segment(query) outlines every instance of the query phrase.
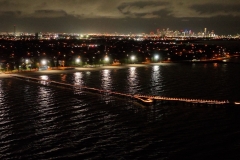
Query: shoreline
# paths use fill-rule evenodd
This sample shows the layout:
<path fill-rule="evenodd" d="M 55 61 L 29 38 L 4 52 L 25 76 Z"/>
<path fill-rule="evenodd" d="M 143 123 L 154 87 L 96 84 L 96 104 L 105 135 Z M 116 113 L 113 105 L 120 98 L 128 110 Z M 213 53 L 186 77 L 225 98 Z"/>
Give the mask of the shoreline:
<path fill-rule="evenodd" d="M 51 69 L 39 71 L 19 71 L 21 72 L 16 71 L 7 73 L 0 73 L 0 79 L 3 78 L 11 78 L 12 75 L 34 75 L 57 74 L 71 73 L 85 71 L 96 71 L 108 69 L 122 69 L 132 67 L 142 67 L 154 65 L 168 65 L 171 63 L 153 63 L 151 64 L 137 64 L 119 65 L 109 65 L 97 67 L 76 67 L 71 69 L 58 67 L 60 68 L 58 69 Z"/>
<path fill-rule="evenodd" d="M 85 71 L 96 71 L 108 69 L 121 69 L 133 67 L 141 67 L 152 66 L 156 65 L 160 66 L 165 65 L 163 66 L 178 64 L 193 64 L 214 63 L 220 63 L 218 62 L 212 62 L 204 61 L 201 61 L 197 62 L 164 62 L 152 63 L 134 64 L 115 65 L 96 66 L 94 67 L 74 67 L 70 68 L 66 67 L 60 67 L 57 69 L 51 69 L 39 71 L 19 71 L 21 72 L 16 71 L 5 73 L 0 73 L 0 79 L 3 78 L 11 78 L 12 75 L 32 75 L 57 74 L 71 73 Z M 233 63 L 237 63 L 235 62 L 219 62 L 224 64 Z M 237 64 L 239 64 L 238 62 Z"/>

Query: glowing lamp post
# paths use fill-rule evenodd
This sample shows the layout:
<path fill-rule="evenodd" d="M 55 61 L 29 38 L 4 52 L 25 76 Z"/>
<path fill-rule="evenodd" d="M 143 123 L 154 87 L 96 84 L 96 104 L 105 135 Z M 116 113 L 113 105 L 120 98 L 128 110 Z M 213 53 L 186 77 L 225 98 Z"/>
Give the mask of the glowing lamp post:
<path fill-rule="evenodd" d="M 109 57 L 106 56 L 104 59 L 104 62 L 107 64 L 109 61 Z"/>
<path fill-rule="evenodd" d="M 7 73 L 9 69 L 9 63 L 7 63 L 6 67 L 7 69 Z"/>
<path fill-rule="evenodd" d="M 135 56 L 131 56 L 131 60 L 133 64 L 136 58 L 135 57 Z"/>
<path fill-rule="evenodd" d="M 25 66 L 26 68 L 25 69 L 29 68 L 28 67 L 29 60 L 27 59 L 25 59 Z"/>
<path fill-rule="evenodd" d="M 159 55 L 155 55 L 154 58 L 154 59 L 156 63 L 159 59 Z"/>
<path fill-rule="evenodd" d="M 44 66 L 48 63 L 47 62 L 46 60 L 42 60 L 41 62 L 42 66 Z"/>
<path fill-rule="evenodd" d="M 57 67 L 57 58 L 54 56 L 53 58 L 54 66 Z"/>
<path fill-rule="evenodd" d="M 95 65 L 95 57 L 93 57 L 93 65 Z"/>
<path fill-rule="evenodd" d="M 80 63 L 80 59 L 78 57 L 76 60 L 76 63 Z"/>
<path fill-rule="evenodd" d="M 32 64 L 31 60 L 27 59 L 25 59 L 26 67 L 30 69 L 30 71 L 32 66 L 31 65 L 31 62 Z"/>
<path fill-rule="evenodd" d="M 42 61 L 38 64 L 39 70 L 47 70 L 47 60 L 43 59 L 44 60 L 40 60 Z"/>
<path fill-rule="evenodd" d="M 80 58 L 76 58 L 75 63 L 76 61 L 76 65 L 79 65 L 80 61 Z"/>

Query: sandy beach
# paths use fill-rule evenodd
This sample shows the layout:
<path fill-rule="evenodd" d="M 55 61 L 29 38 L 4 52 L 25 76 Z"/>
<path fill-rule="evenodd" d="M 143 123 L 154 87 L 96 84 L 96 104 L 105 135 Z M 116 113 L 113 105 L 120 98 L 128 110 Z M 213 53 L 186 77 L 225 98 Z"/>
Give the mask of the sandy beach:
<path fill-rule="evenodd" d="M 82 71 L 93 71 L 109 69 L 120 69 L 132 67 L 142 67 L 154 65 L 169 65 L 169 63 L 150 63 L 148 64 L 136 64 L 120 65 L 116 66 L 110 65 L 106 66 L 94 67 L 76 67 L 72 69 L 68 69 L 63 67 L 58 69 L 51 69 L 40 71 L 22 71 L 18 72 L 16 71 L 12 72 L 0 73 L 0 79 L 3 78 L 11 78 L 12 75 L 28 75 L 28 76 L 32 75 L 36 75 L 53 74 L 57 74 L 72 73 Z"/>

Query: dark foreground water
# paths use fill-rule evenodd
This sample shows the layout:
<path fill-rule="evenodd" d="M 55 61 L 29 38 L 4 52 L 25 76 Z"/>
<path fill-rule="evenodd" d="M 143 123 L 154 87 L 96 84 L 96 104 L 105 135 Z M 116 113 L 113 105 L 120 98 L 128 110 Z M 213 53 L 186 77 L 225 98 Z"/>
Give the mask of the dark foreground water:
<path fill-rule="evenodd" d="M 220 106 L 198 106 L 157 103 L 151 106 L 144 106 L 128 99 L 102 94 L 86 92 L 69 87 L 58 87 L 51 85 L 43 85 L 11 78 L 12 79 L 0 79 L 0 159 L 121 159 L 240 159 L 240 107 L 231 108 Z M 132 67 L 124 69 L 118 69 L 95 71 L 85 71 L 68 74 L 33 76 L 34 77 L 104 89 L 132 94 L 160 95 L 162 96 L 240 101 L 240 64 L 169 64 L 144 67 Z"/>

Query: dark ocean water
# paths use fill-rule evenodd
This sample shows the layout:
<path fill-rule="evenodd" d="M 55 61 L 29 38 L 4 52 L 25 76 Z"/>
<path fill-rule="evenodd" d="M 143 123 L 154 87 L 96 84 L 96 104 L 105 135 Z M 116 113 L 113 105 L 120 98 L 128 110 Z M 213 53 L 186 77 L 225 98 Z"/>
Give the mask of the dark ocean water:
<path fill-rule="evenodd" d="M 51 85 L 44 85 L 12 78 L 0 79 L 0 159 L 122 159 L 236 159 L 240 159 L 240 107 L 231 108 L 220 106 L 200 106 L 173 104 L 163 104 L 159 102 L 150 106 L 145 106 L 129 99 L 105 94 L 91 93 L 71 87 L 58 87 Z M 69 74 L 37 75 L 32 75 L 33 77 L 80 85 L 131 94 L 159 95 L 163 96 L 174 97 L 240 101 L 240 64 L 168 64 L 155 66 L 137 67 L 131 67 L 123 69 L 108 69 L 97 71 L 81 71 Z"/>

